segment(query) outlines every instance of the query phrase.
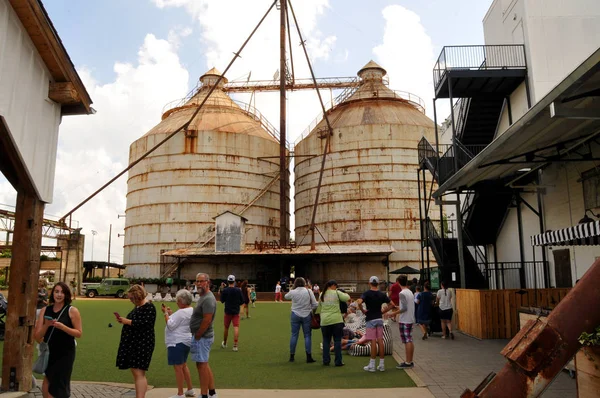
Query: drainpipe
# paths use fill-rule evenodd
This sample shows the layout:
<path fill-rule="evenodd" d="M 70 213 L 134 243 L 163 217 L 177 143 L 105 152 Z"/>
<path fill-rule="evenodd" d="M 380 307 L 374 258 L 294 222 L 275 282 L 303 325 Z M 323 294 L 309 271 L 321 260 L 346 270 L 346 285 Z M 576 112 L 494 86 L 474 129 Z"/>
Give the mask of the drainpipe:
<path fill-rule="evenodd" d="M 457 191 L 456 196 L 457 231 L 458 230 L 457 238 L 458 250 L 459 263 L 460 279 L 460 285 L 462 289 L 466 289 L 466 276 L 465 265 L 464 252 L 463 229 L 463 222 L 461 210 L 460 199 L 460 191 Z"/>
<path fill-rule="evenodd" d="M 524 252 L 523 231 L 522 217 L 521 206 L 521 198 L 519 193 L 517 191 L 516 196 L 518 224 L 519 249 L 520 253 L 520 265 L 521 265 L 519 274 L 520 278 L 520 285 L 521 289 L 526 289 L 525 266 Z"/>
<path fill-rule="evenodd" d="M 538 187 L 536 191 L 537 196 L 538 210 L 538 218 L 539 222 L 540 234 L 545 233 L 545 224 L 543 208 L 541 189 L 539 187 L 541 180 L 542 170 L 538 170 L 536 180 Z M 550 279 L 547 259 L 546 256 L 546 247 L 542 245 L 541 250 L 543 264 L 542 267 L 544 275 L 545 288 L 550 288 Z M 535 252 L 535 247 L 533 249 Z"/>

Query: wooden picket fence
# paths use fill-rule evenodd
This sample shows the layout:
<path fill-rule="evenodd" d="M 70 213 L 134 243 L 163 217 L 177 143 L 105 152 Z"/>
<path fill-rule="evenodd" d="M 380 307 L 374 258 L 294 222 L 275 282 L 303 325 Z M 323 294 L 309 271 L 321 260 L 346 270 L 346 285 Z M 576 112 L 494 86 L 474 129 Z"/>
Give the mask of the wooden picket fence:
<path fill-rule="evenodd" d="M 509 339 L 515 336 L 519 329 L 519 316 L 518 311 L 520 307 L 529 307 L 554 308 L 569 292 L 570 288 L 554 288 L 550 289 L 514 289 L 490 290 L 456 289 L 456 308 L 458 329 L 472 336 L 482 339 Z"/>

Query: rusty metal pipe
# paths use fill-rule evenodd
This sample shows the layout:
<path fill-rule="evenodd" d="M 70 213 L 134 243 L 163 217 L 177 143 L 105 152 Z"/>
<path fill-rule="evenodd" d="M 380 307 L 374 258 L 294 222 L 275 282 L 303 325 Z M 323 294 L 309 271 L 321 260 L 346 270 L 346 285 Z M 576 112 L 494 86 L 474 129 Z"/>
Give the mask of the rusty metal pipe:
<path fill-rule="evenodd" d="M 315 224 L 317 209 L 323 176 L 327 153 L 329 152 L 330 139 L 333 133 L 331 124 L 328 117 L 319 89 L 317 88 L 316 90 L 320 103 L 328 131 L 326 141 L 324 146 L 319 177 L 313 210 L 310 227 L 311 233 L 311 251 L 316 249 L 314 229 L 316 228 Z M 293 19 L 297 29 L 303 49 L 314 84 L 317 86 L 316 78 L 308 54 L 294 11 L 291 1 L 288 0 L 289 5 L 292 12 Z"/>
<path fill-rule="evenodd" d="M 280 126 L 279 130 L 280 136 L 280 176 L 279 180 L 280 184 L 280 225 L 279 242 L 282 247 L 287 244 L 287 207 L 288 171 L 286 157 L 286 75 L 287 71 L 286 64 L 286 13 L 287 5 L 286 0 L 280 0 L 280 92 Z"/>
<path fill-rule="evenodd" d="M 536 330 L 535 321 L 529 321 L 505 348 L 503 352 L 509 361 L 491 382 L 478 396 L 482 398 L 491 397 L 539 397 L 552 381 L 580 349 L 578 339 L 582 332 L 591 333 L 600 323 L 600 313 L 597 309 L 600 305 L 600 260 L 597 260 L 579 281 L 576 285 L 548 316 L 546 325 L 542 325 Z"/>

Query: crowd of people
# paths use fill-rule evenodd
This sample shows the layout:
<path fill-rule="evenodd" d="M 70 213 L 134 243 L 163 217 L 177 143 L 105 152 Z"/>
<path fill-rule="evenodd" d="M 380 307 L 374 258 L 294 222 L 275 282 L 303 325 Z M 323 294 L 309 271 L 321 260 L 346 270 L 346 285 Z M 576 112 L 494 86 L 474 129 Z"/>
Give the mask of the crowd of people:
<path fill-rule="evenodd" d="M 277 282 L 274 301 L 291 300 L 290 362 L 294 362 L 299 335 L 302 328 L 307 364 L 316 362 L 312 352 L 312 329 L 316 320 L 322 336 L 322 365 L 330 366 L 332 351 L 334 366 L 344 366 L 342 351 L 360 345 L 370 347 L 370 361 L 363 369 L 368 372 L 385 371 L 384 321 L 390 319 L 398 322 L 401 340 L 405 347 L 405 361 L 396 367 L 402 369 L 413 367 L 414 346 L 412 338 L 413 324 L 419 325 L 425 341 L 428 337 L 434 307 L 438 308 L 444 338 L 455 339 L 451 327 L 453 294 L 445 282 L 434 297 L 427 281 L 421 287 L 415 279 L 410 285 L 406 276 L 400 275 L 386 294 L 377 276 L 369 278 L 369 288 L 354 302 L 346 292 L 339 289 L 336 280 L 329 280 L 321 291 L 319 286 L 301 277 L 296 278 L 290 291 L 284 292 L 284 284 Z M 196 276 L 195 289 L 181 289 L 175 294 L 176 311 L 162 303 L 161 308 L 165 323 L 165 340 L 168 364 L 174 368 L 177 392 L 172 398 L 195 397 L 187 361 L 190 352 L 200 379 L 200 392 L 203 398 L 217 398 L 214 376 L 209 364 L 210 349 L 214 341 L 213 325 L 217 309 L 217 301 L 210 289 L 210 280 L 208 274 L 200 273 Z M 71 290 L 64 282 L 58 282 L 48 295 L 44 284 L 40 283 L 38 294 L 38 314 L 35 329 L 35 340 L 46 342 L 51 349 L 42 387 L 43 398 L 61 398 L 70 396 L 70 380 L 75 358 L 75 339 L 82 336 L 82 323 L 79 311 L 71 305 L 73 299 Z M 146 373 L 150 365 L 155 345 L 156 308 L 142 285 L 134 284 L 126 294 L 134 307 L 125 317 L 114 312 L 117 322 L 123 325 L 115 365 L 120 369 L 132 371 L 137 398 L 145 397 L 148 386 Z M 256 291 L 244 281 L 236 287 L 236 276 L 229 275 L 226 284 L 219 289 L 219 299 L 224 305 L 224 332 L 221 348 L 227 348 L 230 325 L 234 327 L 233 352 L 238 350 L 240 315 L 250 318 L 249 305 L 256 302 Z M 348 325 L 357 319 L 364 323 L 364 333 Z M 192 307 L 194 295 L 198 295 L 196 307 Z"/>
<path fill-rule="evenodd" d="M 434 297 L 430 284 L 427 280 L 421 286 L 415 278 L 410 283 L 407 276 L 401 274 L 388 290 L 376 275 L 369 278 L 369 290 L 365 291 L 357 301 L 352 301 L 349 295 L 339 289 L 335 279 L 327 282 L 321 295 L 317 283 L 311 286 L 309 281 L 297 277 L 292 288 L 284 297 L 292 302 L 290 352 L 290 362 L 294 362 L 297 342 L 300 328 L 303 330 L 307 362 L 314 362 L 311 351 L 311 320 L 317 313 L 320 317 L 320 325 L 323 341 L 322 365 L 329 365 L 331 361 L 330 352 L 334 353 L 334 366 L 344 366 L 342 359 L 342 350 L 351 350 L 356 345 L 370 346 L 370 361 L 363 369 L 368 372 L 385 371 L 384 321 L 388 319 L 398 323 L 401 341 L 405 347 L 405 361 L 396 367 L 400 369 L 413 368 L 414 360 L 413 326 L 417 324 L 422 333 L 422 339 L 426 340 L 432 332 L 431 327 L 434 317 L 434 310 L 437 308 L 443 334 L 442 338 L 454 339 L 451 323 L 453 291 L 447 289 L 447 282 L 442 282 L 441 288 Z M 365 332 L 347 327 L 347 319 L 354 321 L 356 315 L 360 315 L 360 322 L 364 323 Z M 279 289 L 276 289 L 276 301 L 279 301 Z M 379 363 L 375 364 L 378 356 Z"/>

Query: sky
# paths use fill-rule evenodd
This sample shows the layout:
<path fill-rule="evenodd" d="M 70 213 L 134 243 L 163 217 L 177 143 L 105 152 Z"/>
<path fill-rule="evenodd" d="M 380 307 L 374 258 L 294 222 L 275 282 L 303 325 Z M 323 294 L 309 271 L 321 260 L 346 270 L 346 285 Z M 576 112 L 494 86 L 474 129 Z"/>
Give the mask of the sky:
<path fill-rule="evenodd" d="M 53 202 L 46 205 L 46 217 L 58 219 L 127 166 L 129 146 L 159 122 L 165 105 L 184 96 L 197 85 L 199 77 L 213 67 L 223 71 L 271 5 L 271 0 L 45 0 L 44 5 L 93 101 L 94 115 L 63 117 L 60 128 Z M 361 67 L 372 59 L 387 70 L 391 89 L 414 93 L 425 101 L 427 115 L 433 119 L 433 97 L 432 74 L 433 65 L 444 45 L 484 44 L 482 21 L 493 0 L 369 0 L 291 0 L 316 77 L 354 77 Z M 126 177 L 125 175 L 72 215 L 86 236 L 84 260 L 108 260 L 109 227 L 112 223 L 110 261 L 122 263 L 124 219 L 126 204 Z M 230 80 L 272 80 L 279 68 L 279 14 L 274 7 L 225 76 Z M 321 112 L 315 91 L 299 91 L 288 94 L 287 141 L 294 142 Z M 278 93 L 258 93 L 252 102 L 273 125 L 279 124 Z M 294 24 L 291 39 L 296 78 L 310 78 L 309 71 Z M 0 174 L 0 208 L 9 209 L 16 203 L 16 192 Z M 438 123 L 448 115 L 448 105 L 442 103 L 438 108 Z M 327 104 L 337 94 L 326 90 L 322 94 Z M 250 100 L 248 94 L 237 94 L 233 98 L 246 102 Z M 92 230 L 98 232 L 92 240 Z"/>

